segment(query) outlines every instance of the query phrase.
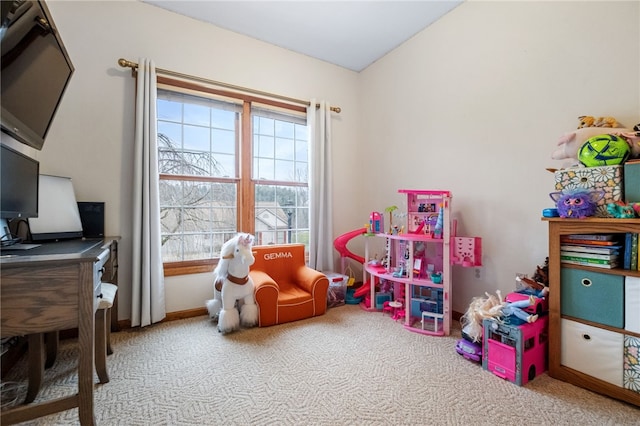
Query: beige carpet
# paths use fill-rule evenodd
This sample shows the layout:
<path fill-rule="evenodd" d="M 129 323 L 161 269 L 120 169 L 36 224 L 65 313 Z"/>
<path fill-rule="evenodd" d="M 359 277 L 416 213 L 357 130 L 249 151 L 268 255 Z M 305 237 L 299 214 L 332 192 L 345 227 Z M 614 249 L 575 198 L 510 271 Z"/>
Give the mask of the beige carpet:
<path fill-rule="evenodd" d="M 331 309 L 325 316 L 274 327 L 249 329 L 225 336 L 219 334 L 207 316 L 171 322 L 133 331 L 113 334 L 114 354 L 108 358 L 111 383 L 95 386 L 95 412 L 98 425 L 491 425 L 607 425 L 640 424 L 640 409 L 550 378 L 545 372 L 523 387 L 504 381 L 457 354 L 454 348 L 460 331 L 458 326 L 451 337 L 431 337 L 405 331 L 400 324 L 379 313 L 365 312 L 357 306 L 347 305 Z M 56 366 L 45 374 L 46 387 L 38 398 L 48 398 L 77 391 L 74 369 L 75 345 L 74 341 L 63 341 Z M 77 425 L 76 409 L 28 423 L 35 425 Z M 26 371 L 23 359 L 6 379 L 17 380 Z"/>

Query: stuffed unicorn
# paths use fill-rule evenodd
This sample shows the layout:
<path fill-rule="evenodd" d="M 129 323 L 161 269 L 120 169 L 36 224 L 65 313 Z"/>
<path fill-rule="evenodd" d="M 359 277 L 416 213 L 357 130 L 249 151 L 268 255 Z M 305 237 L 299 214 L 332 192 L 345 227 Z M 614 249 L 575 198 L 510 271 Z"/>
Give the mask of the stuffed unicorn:
<path fill-rule="evenodd" d="M 252 327 L 258 324 L 258 309 L 254 297 L 254 284 L 249 274 L 250 267 L 255 261 L 252 251 L 253 235 L 240 233 L 235 237 L 226 242 L 222 247 L 218 264 L 214 271 L 214 299 L 208 300 L 206 305 L 210 318 L 217 319 L 218 331 L 224 334 L 239 330 L 241 325 L 245 327 Z"/>

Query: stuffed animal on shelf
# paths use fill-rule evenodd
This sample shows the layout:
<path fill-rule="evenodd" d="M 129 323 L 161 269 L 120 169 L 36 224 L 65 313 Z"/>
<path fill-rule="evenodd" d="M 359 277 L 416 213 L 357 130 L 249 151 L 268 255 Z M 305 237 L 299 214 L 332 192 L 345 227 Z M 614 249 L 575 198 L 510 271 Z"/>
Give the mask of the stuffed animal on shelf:
<path fill-rule="evenodd" d="M 613 203 L 607 203 L 607 210 L 613 217 L 618 218 L 634 218 L 638 215 L 640 215 L 640 203 L 636 203 L 626 204 L 620 201 Z"/>
<path fill-rule="evenodd" d="M 516 281 L 518 282 L 532 291 L 538 291 L 543 290 L 546 286 L 542 283 L 530 278 L 526 277 L 516 276 Z"/>
<path fill-rule="evenodd" d="M 582 189 L 554 192 L 549 194 L 552 199 L 556 204 L 560 218 L 583 218 L 592 216 L 596 213 L 597 203 L 600 199 L 604 197 L 604 191 L 590 191 Z"/>
<path fill-rule="evenodd" d="M 544 266 L 536 265 L 536 270 L 533 275 L 533 278 L 529 278 L 525 276 L 516 275 L 516 282 L 520 284 L 524 288 L 524 292 L 535 295 L 538 297 L 546 297 L 546 293 L 548 292 L 549 281 L 548 276 L 549 258 L 546 256 Z"/>
<path fill-rule="evenodd" d="M 578 129 L 582 128 L 591 127 L 606 127 L 611 128 L 618 127 L 618 123 L 616 119 L 612 117 L 603 117 L 583 116 L 577 117 L 580 121 Z"/>
<path fill-rule="evenodd" d="M 534 273 L 533 280 L 543 285 L 548 287 L 549 283 L 548 273 L 549 263 L 549 258 L 546 256 L 544 265 L 542 267 L 538 265 L 536 266 L 536 270 Z"/>
<path fill-rule="evenodd" d="M 597 127 L 585 127 L 565 134 L 558 140 L 556 150 L 551 153 L 551 158 L 555 160 L 563 160 L 568 159 L 577 160 L 578 151 L 584 144 L 588 140 L 595 136 L 608 133 L 620 136 L 630 144 L 631 152 L 630 158 L 635 158 L 640 157 L 640 134 L 638 134 L 631 129 L 621 128 L 616 128 L 615 130 L 605 131 L 601 128 Z"/>
<path fill-rule="evenodd" d="M 627 141 L 630 146 L 631 150 L 631 158 L 635 158 L 640 157 L 640 123 L 633 127 L 633 131 L 623 131 L 624 129 L 617 129 L 611 133 L 622 138 Z"/>

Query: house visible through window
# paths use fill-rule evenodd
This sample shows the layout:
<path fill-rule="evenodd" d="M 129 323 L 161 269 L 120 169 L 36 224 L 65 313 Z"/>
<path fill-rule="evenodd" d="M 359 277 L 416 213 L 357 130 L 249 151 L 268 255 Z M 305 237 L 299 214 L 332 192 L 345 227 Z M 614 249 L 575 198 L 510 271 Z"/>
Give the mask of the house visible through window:
<path fill-rule="evenodd" d="M 309 157 L 308 136 L 305 115 L 300 107 L 289 109 L 245 99 L 202 93 L 161 85 L 158 90 L 157 111 L 158 157 L 160 180 L 160 201 L 162 236 L 162 252 L 166 275 L 210 271 L 218 258 L 222 244 L 240 231 L 256 235 L 256 245 L 296 242 L 309 243 Z"/>

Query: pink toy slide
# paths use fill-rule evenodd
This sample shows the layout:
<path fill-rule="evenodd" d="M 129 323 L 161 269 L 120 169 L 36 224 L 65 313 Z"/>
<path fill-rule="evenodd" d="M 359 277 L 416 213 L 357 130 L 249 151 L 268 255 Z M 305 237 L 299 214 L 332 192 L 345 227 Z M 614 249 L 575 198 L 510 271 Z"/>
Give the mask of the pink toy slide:
<path fill-rule="evenodd" d="M 355 298 L 359 298 L 364 297 L 369 294 L 371 286 L 370 282 L 368 281 L 363 283 L 361 287 L 360 287 L 355 291 L 353 295 Z"/>
<path fill-rule="evenodd" d="M 362 235 L 367 232 L 367 228 L 360 228 L 341 235 L 334 240 L 334 246 L 341 256 L 341 264 L 342 274 L 345 274 L 347 266 L 346 263 L 348 257 L 362 264 L 366 263 L 364 257 L 356 255 L 347 248 L 347 245 L 350 240 L 354 238 Z M 370 283 L 366 282 L 352 294 L 355 298 L 359 298 L 363 297 L 369 293 Z"/>
<path fill-rule="evenodd" d="M 366 228 L 362 228 L 360 229 L 354 230 L 341 235 L 334 240 L 334 245 L 335 249 L 339 252 L 341 257 L 344 269 L 344 258 L 350 258 L 364 265 L 365 259 L 362 257 L 357 255 L 350 251 L 347 247 L 347 243 L 352 239 L 358 236 L 362 235 L 366 232 Z"/>

